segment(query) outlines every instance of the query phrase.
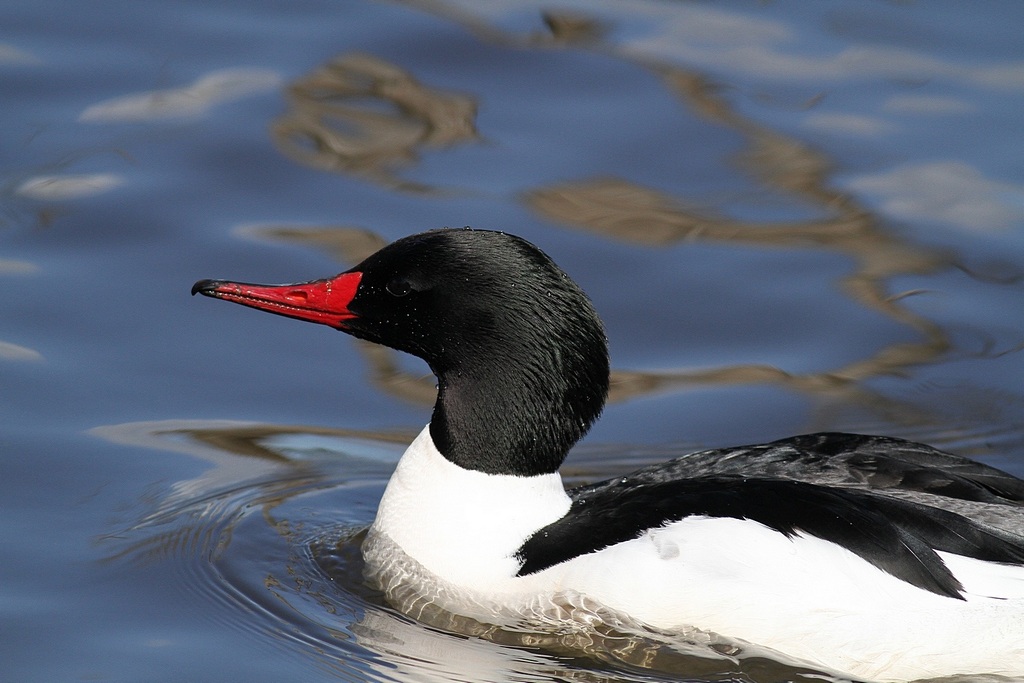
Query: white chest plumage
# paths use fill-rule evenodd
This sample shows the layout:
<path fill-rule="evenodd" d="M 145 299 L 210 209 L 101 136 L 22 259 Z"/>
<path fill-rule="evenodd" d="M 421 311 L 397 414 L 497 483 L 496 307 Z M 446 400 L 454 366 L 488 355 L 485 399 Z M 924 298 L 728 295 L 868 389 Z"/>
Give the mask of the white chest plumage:
<path fill-rule="evenodd" d="M 535 477 L 487 474 L 462 468 L 448 461 L 437 450 L 426 427 L 407 449 L 388 484 L 372 528 L 373 533 L 384 534 L 427 570 L 452 583 L 473 590 L 493 591 L 497 580 L 513 578 L 519 566 L 514 553 L 534 531 L 566 515 L 571 502 L 557 473 Z"/>

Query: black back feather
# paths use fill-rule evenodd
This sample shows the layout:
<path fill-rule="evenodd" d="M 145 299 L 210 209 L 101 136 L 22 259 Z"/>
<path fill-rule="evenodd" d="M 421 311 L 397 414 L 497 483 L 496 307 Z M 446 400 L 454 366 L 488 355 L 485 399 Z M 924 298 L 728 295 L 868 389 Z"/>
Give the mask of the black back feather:
<path fill-rule="evenodd" d="M 882 489 L 918 490 L 965 500 L 999 503 L 1016 507 L 1022 498 L 1018 479 L 981 464 L 898 439 L 841 434 L 818 434 L 791 438 L 761 446 L 697 453 L 620 478 L 570 491 L 573 504 L 567 516 L 533 534 L 519 550 L 520 575 L 531 574 L 581 555 L 639 537 L 644 531 L 694 516 L 723 517 L 752 520 L 789 537 L 801 532 L 840 545 L 884 571 L 919 588 L 952 598 L 961 598 L 962 587 L 935 551 L 942 551 L 993 562 L 1024 564 L 1024 546 L 953 512 L 860 489 L 820 485 L 804 481 L 746 476 L 728 470 L 760 470 L 800 465 L 817 473 L 830 467 L 848 471 L 854 480 L 866 476 L 886 479 Z M 687 477 L 691 457 L 716 463 L 719 474 Z"/>

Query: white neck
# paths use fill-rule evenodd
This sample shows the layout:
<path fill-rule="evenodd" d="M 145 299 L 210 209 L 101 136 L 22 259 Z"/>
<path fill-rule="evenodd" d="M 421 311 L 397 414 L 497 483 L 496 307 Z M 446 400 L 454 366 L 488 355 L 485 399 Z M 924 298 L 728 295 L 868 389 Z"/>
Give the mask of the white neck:
<path fill-rule="evenodd" d="M 488 474 L 460 467 L 450 462 L 437 450 L 430 436 L 429 428 L 425 428 L 406 450 L 388 484 L 371 531 L 388 537 L 427 570 L 442 579 L 464 588 L 491 590 L 515 575 L 520 563 L 513 556 L 526 539 L 537 530 L 565 515 L 571 504 L 558 473 L 527 477 Z"/>

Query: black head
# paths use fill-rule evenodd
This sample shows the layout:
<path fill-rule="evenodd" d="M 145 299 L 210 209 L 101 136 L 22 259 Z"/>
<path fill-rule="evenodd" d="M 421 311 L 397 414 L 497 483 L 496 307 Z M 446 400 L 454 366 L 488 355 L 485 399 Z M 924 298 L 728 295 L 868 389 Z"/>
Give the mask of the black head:
<path fill-rule="evenodd" d="M 337 278 L 276 288 L 211 281 L 196 283 L 195 291 L 293 317 L 328 324 L 352 335 L 423 357 L 438 378 L 439 392 L 431 422 L 431 433 L 437 447 L 448 459 L 464 467 L 494 473 L 530 475 L 555 471 L 573 444 L 585 434 L 604 406 L 608 383 L 608 357 L 604 330 L 587 296 L 543 252 L 521 238 L 498 232 L 445 228 L 407 237 L 390 244 Z"/>

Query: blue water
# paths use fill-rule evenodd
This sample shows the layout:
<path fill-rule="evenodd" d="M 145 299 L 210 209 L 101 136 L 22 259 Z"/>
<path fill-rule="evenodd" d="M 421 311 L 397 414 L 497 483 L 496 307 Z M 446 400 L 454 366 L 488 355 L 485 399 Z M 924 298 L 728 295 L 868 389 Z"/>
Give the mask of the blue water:
<path fill-rule="evenodd" d="M 1024 475 L 1024 394 L 1021 390 L 1024 256 L 1023 6 L 1018 3 L 564 2 L 544 21 L 550 6 L 532 2 L 9 2 L 0 5 L 0 286 L 0 542 L 0 680 L 648 680 L 797 677 L 756 662 L 706 662 L 683 655 L 650 670 L 617 656 L 581 655 L 454 636 L 395 615 L 359 583 L 356 545 L 403 445 L 428 419 L 432 379 L 422 362 L 369 352 L 341 334 L 187 295 L 199 277 L 282 283 L 331 275 L 377 244 L 432 227 L 469 225 L 516 232 L 547 250 L 591 295 L 607 326 L 617 378 L 606 414 L 567 464 L 575 481 L 612 475 L 683 448 L 760 441 L 818 428 L 866 431 L 919 438 Z M 382 382 L 383 363 L 397 363 L 398 382 Z M 317 549 L 342 538 L 339 556 Z"/>

